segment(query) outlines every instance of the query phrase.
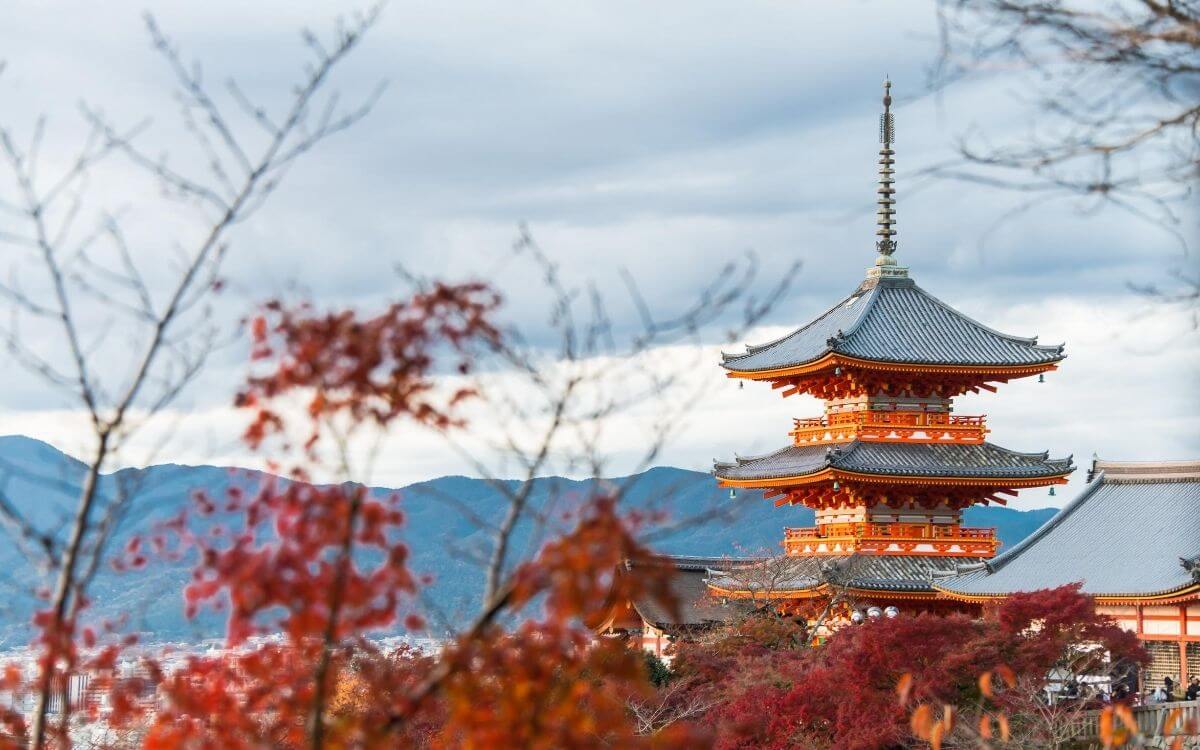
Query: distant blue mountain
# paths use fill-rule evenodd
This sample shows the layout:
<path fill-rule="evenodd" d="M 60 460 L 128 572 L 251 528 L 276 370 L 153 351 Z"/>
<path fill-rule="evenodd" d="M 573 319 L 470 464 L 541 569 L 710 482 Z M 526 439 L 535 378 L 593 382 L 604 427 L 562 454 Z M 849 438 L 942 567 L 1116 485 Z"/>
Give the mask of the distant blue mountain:
<path fill-rule="evenodd" d="M 707 474 L 662 466 L 631 477 L 606 480 L 627 485 L 624 508 L 645 512 L 656 549 L 664 553 L 707 556 L 763 554 L 778 550 L 783 527 L 812 525 L 813 511 L 800 507 L 777 509 L 758 492 L 741 491 L 732 499 Z M 425 611 L 435 623 L 440 616 L 452 622 L 468 618 L 478 606 L 484 579 L 479 561 L 487 555 L 489 536 L 470 517 L 497 524 L 505 509 L 501 494 L 484 480 L 449 476 L 400 488 L 407 517 L 405 539 L 412 549 L 412 568 L 434 578 L 415 607 Z M 154 641 L 195 641 L 223 634 L 223 616 L 206 610 L 191 621 L 184 616 L 181 592 L 190 574 L 189 564 L 154 564 L 142 570 L 118 573 L 106 565 L 99 568 L 91 588 L 91 618 L 127 617 L 127 627 Z M 149 532 L 156 523 L 175 517 L 197 491 L 221 497 L 231 485 L 253 488 L 265 477 L 256 472 L 207 466 L 162 465 L 105 475 L 101 487 L 107 498 L 124 491 L 130 498 L 109 547 L 118 551 L 132 535 Z M 0 437 L 0 491 L 39 527 L 63 535 L 85 470 L 83 464 L 42 442 L 19 436 Z M 26 644 L 30 636 L 29 622 L 37 603 L 32 592 L 50 582 L 27 558 L 6 526 L 0 554 L 0 649 Z M 1051 517 L 1054 509 L 1018 511 L 1000 507 L 975 507 L 965 513 L 969 525 L 996 527 L 1004 546 L 1013 545 Z M 581 504 L 595 489 L 593 482 L 551 477 L 537 480 L 529 505 L 553 519 Z M 533 550 L 542 538 L 530 523 L 517 528 L 513 548 L 518 554 Z"/>

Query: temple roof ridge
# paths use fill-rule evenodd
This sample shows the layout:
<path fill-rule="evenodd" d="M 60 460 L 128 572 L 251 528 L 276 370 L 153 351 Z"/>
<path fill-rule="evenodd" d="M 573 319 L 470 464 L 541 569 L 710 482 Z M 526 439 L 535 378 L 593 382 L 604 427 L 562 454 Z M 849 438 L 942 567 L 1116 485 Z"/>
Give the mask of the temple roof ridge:
<path fill-rule="evenodd" d="M 1027 548 L 1035 543 L 1064 522 L 1093 495 L 1100 486 L 1100 482 L 1096 482 L 1087 486 L 1083 491 L 1068 502 L 1050 519 L 1011 548 L 994 558 L 983 563 L 989 572 L 994 572 L 1002 568 L 1018 556 Z"/>
<path fill-rule="evenodd" d="M 1163 482 L 1200 482 L 1200 460 L 1129 461 L 1100 460 L 1097 456 L 1094 460 L 1089 475 L 1094 477 L 1101 476 L 1110 483 Z"/>
<path fill-rule="evenodd" d="M 845 296 L 835 304 L 808 323 L 799 328 L 767 342 L 760 344 L 745 344 L 746 352 L 736 353 L 721 352 L 723 363 L 731 360 L 743 358 L 775 346 L 792 337 L 816 326 L 830 316 L 843 311 L 851 300 L 856 300 L 854 306 L 859 308 L 857 311 L 859 320 L 868 308 L 868 304 L 858 305 L 862 297 L 875 293 L 877 287 L 865 288 L 861 284 L 850 294 Z M 857 327 L 856 321 L 853 327 Z M 837 329 L 844 332 L 845 329 Z"/>
<path fill-rule="evenodd" d="M 1038 344 L 1038 336 L 1026 337 L 1003 333 L 958 310 L 931 293 L 914 283 L 913 287 L 928 299 L 967 322 L 992 334 L 1015 342 L 1024 343 L 1043 350 L 1061 352 L 1065 347 L 1065 343 L 1052 345 Z"/>

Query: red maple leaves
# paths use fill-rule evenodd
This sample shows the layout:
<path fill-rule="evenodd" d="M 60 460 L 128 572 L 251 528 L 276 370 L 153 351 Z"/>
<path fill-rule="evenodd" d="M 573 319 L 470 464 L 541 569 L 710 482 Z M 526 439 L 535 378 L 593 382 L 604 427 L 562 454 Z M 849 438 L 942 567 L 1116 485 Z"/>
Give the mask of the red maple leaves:
<path fill-rule="evenodd" d="M 1114 657 L 1142 658 L 1135 638 L 1096 613 L 1091 601 L 1070 588 L 1013 597 L 989 618 L 905 616 L 842 629 L 819 649 L 807 649 L 803 624 L 758 615 L 680 649 L 667 686 L 652 686 L 642 654 L 615 639 L 596 638 L 590 627 L 603 607 L 648 596 L 674 611 L 670 565 L 641 564 L 639 576 L 617 574 L 627 559 L 646 561 L 652 554 L 637 541 L 638 519 L 621 514 L 618 493 L 589 497 L 571 527 L 505 575 L 495 597 L 435 652 L 383 648 L 372 636 L 397 625 L 416 632 L 427 625 L 417 599 L 422 582 L 410 569 L 402 497 L 373 493 L 358 483 L 313 484 L 327 441 L 344 450 L 355 429 L 385 429 L 401 420 L 449 431 L 465 425 L 461 407 L 474 394 L 469 386 L 440 384 L 438 374 L 471 372 L 477 347 L 501 346 L 499 328 L 491 321 L 499 300 L 487 286 L 436 284 L 372 316 L 271 303 L 252 323 L 254 370 L 236 399 L 252 416 L 244 439 L 263 450 L 298 426 L 306 435 L 285 475 L 248 490 L 235 480 L 223 496 L 195 495 L 190 510 L 123 548 L 118 566 L 137 570 L 166 557 L 195 556 L 194 571 L 183 592 L 189 616 L 208 606 L 227 612 L 226 650 L 210 655 L 146 659 L 132 672 L 122 665 L 122 641 L 108 628 L 53 628 L 42 622 L 43 652 L 57 658 L 56 674 L 87 670 L 108 707 L 85 706 L 85 716 L 134 732 L 145 748 L 640 747 L 789 747 L 799 743 L 872 750 L 949 732 L 965 697 L 1003 703 L 1003 694 L 974 679 L 984 669 L 1010 683 L 1046 672 L 1075 642 L 1101 643 Z M 651 707 L 657 701 L 678 720 L 635 720 L 636 706 Z M 0 711 L 0 726 L 14 738 L 25 733 L 19 713 Z M 0 689 L 18 689 L 22 676 L 8 671 L 0 676 Z M 66 745 L 68 735 L 56 727 L 54 741 Z"/>

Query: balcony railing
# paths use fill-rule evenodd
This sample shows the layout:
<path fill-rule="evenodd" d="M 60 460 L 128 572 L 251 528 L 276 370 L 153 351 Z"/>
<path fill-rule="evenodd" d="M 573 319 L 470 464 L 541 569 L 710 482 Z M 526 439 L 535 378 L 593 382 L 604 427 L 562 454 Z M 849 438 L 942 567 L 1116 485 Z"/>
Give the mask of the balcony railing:
<path fill-rule="evenodd" d="M 883 523 L 832 523 L 814 527 L 786 528 L 785 539 L 818 539 L 835 537 L 925 539 L 996 539 L 995 528 L 962 527 L 950 524 Z"/>
<path fill-rule="evenodd" d="M 843 442 L 856 439 L 872 442 L 967 443 L 982 443 L 987 432 L 984 415 L 954 415 L 943 412 L 887 411 L 855 411 L 830 414 L 815 418 L 795 419 L 792 434 L 796 445 Z"/>
<path fill-rule="evenodd" d="M 830 523 L 815 527 L 787 528 L 783 544 L 788 554 L 831 554 L 854 551 L 901 554 L 918 554 L 922 553 L 951 555 L 992 556 L 999 546 L 995 528 L 970 528 L 949 524 L 859 522 L 855 523 Z"/>
<path fill-rule="evenodd" d="M 1188 742 L 1200 739 L 1195 728 L 1200 720 L 1200 703 L 1193 701 L 1179 701 L 1159 704 L 1132 707 L 1133 718 L 1138 727 L 1138 733 L 1143 741 L 1153 738 L 1178 737 L 1186 739 L 1179 747 L 1186 747 Z M 1096 740 L 1101 737 L 1100 726 L 1101 711 L 1093 710 L 1080 713 L 1071 723 L 1072 733 L 1077 740 Z M 1164 740 L 1161 744 L 1145 745 L 1147 747 L 1168 747 Z M 1172 714 L 1176 714 L 1173 721 L 1168 721 Z"/>

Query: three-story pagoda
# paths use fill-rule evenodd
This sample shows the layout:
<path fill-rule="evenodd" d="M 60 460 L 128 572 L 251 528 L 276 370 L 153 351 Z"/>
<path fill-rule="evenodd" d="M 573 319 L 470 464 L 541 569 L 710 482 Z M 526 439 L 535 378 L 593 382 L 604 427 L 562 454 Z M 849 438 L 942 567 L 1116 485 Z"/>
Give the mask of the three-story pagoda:
<path fill-rule="evenodd" d="M 921 289 L 897 261 L 893 138 L 890 83 L 885 83 L 881 129 L 877 256 L 864 281 L 852 293 L 810 323 L 780 339 L 723 358 L 728 377 L 768 383 L 785 397 L 807 393 L 824 401 L 823 417 L 796 420 L 789 445 L 770 454 L 715 463 L 715 476 L 723 487 L 760 489 L 779 506 L 802 504 L 815 510 L 816 526 L 786 529 L 783 545 L 788 557 L 812 559 L 811 569 L 775 594 L 782 599 L 817 596 L 823 588 L 818 565 L 830 557 L 854 556 L 865 560 L 849 585 L 876 599 L 935 597 L 928 578 L 962 563 L 993 557 L 999 545 L 993 530 L 962 526 L 962 510 L 975 504 L 1004 503 L 1020 489 L 1061 484 L 1072 470 L 1071 458 L 1052 459 L 1045 453 L 1020 453 L 989 442 L 985 417 L 955 414 L 952 399 L 968 392 L 995 391 L 998 384 L 1051 372 L 1064 357 L 1063 345 L 1039 345 L 1035 339 L 1002 334 L 959 312 Z M 709 588 L 721 596 L 738 596 L 737 578 L 714 574 Z"/>

